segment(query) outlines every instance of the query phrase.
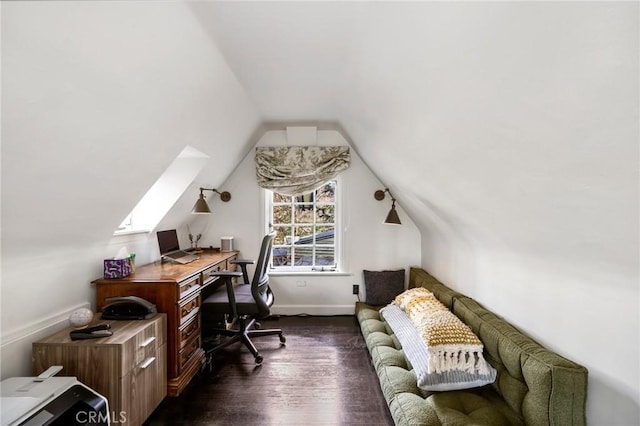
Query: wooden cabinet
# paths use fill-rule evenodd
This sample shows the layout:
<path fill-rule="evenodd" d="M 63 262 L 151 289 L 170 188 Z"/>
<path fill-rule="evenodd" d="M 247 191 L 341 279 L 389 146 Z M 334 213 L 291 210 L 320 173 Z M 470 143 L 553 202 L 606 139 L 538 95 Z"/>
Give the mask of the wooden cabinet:
<path fill-rule="evenodd" d="M 60 375 L 75 376 L 82 382 L 107 398 L 109 405 L 111 424 L 122 424 L 128 426 L 140 426 L 166 396 L 167 371 L 166 366 L 166 314 L 159 314 L 150 320 L 128 321 L 101 320 L 91 325 L 106 323 L 111 325 L 112 336 L 102 338 L 72 341 L 68 335 L 72 328 L 68 328 L 34 343 L 32 349 L 33 375 L 38 375 L 52 365 L 62 365 L 63 369 Z"/>
<path fill-rule="evenodd" d="M 137 267 L 135 273 L 125 279 L 97 279 L 92 282 L 96 287 L 96 302 L 98 312 L 107 304 L 106 299 L 111 297 L 132 295 L 141 297 L 155 304 L 159 312 L 166 313 L 167 317 L 167 396 L 178 396 L 189 382 L 199 371 L 203 361 L 204 353 L 201 347 L 200 324 L 200 315 L 201 291 L 206 287 L 215 285 L 216 278 L 208 276 L 212 271 L 234 269 L 229 261 L 237 258 L 238 252 L 224 252 L 207 250 L 199 255 L 200 259 L 185 265 L 160 261 L 150 264 Z"/>

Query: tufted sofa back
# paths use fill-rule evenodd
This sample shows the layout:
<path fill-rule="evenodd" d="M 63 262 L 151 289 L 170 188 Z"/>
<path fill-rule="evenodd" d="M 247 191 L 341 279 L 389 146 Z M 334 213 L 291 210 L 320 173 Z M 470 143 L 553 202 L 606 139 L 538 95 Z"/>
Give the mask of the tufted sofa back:
<path fill-rule="evenodd" d="M 586 425 L 585 410 L 587 387 L 587 369 L 545 348 L 487 309 L 474 300 L 450 289 L 420 268 L 412 268 L 410 272 L 410 287 L 422 286 L 431 291 L 463 321 L 470 327 L 484 344 L 484 356 L 497 370 L 498 376 L 493 386 L 511 408 L 522 417 L 527 425 Z"/>

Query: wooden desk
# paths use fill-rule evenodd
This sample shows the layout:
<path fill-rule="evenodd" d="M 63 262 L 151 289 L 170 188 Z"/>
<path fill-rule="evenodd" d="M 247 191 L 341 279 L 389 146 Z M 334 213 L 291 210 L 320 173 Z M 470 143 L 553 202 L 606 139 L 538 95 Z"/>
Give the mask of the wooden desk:
<path fill-rule="evenodd" d="M 223 270 L 235 270 L 235 266 L 228 262 L 237 258 L 238 251 L 227 252 L 211 251 L 202 252 L 198 260 L 185 265 L 160 261 L 137 267 L 135 273 L 124 279 L 97 279 L 92 282 L 96 287 L 96 307 L 99 312 L 107 304 L 105 298 L 131 295 L 141 297 L 155 304 L 159 312 L 167 313 L 167 396 L 178 396 L 199 370 L 203 361 L 204 352 L 201 347 L 200 326 L 200 314 L 201 292 L 203 288 L 212 284 L 218 279 L 208 275 L 212 272 Z"/>

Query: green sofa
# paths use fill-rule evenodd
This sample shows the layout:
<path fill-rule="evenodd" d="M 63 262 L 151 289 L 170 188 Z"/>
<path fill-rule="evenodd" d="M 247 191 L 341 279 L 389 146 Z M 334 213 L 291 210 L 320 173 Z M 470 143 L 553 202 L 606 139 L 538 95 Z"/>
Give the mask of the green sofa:
<path fill-rule="evenodd" d="M 420 268 L 410 268 L 409 288 L 422 286 L 430 291 L 457 316 L 470 327 L 483 343 L 485 359 L 497 370 L 497 379 L 493 384 L 478 388 L 443 392 L 430 392 L 419 389 L 411 366 L 404 356 L 400 343 L 379 313 L 380 306 L 371 306 L 361 302 L 356 302 L 356 314 L 384 395 L 396 425 L 436 426 L 441 425 L 485 425 L 489 426 L 512 425 L 586 425 L 585 410 L 587 386 L 587 369 L 546 349 L 501 318 L 483 307 L 474 300 L 450 289 Z"/>

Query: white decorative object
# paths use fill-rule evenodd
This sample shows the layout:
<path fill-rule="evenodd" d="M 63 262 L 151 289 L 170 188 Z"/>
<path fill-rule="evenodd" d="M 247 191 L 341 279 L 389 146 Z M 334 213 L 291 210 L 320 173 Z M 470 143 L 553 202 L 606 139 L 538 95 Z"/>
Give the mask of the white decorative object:
<path fill-rule="evenodd" d="M 72 312 L 69 318 L 69 323 L 77 329 L 81 329 L 86 327 L 92 321 L 94 314 L 90 309 L 86 308 L 81 308 Z"/>

